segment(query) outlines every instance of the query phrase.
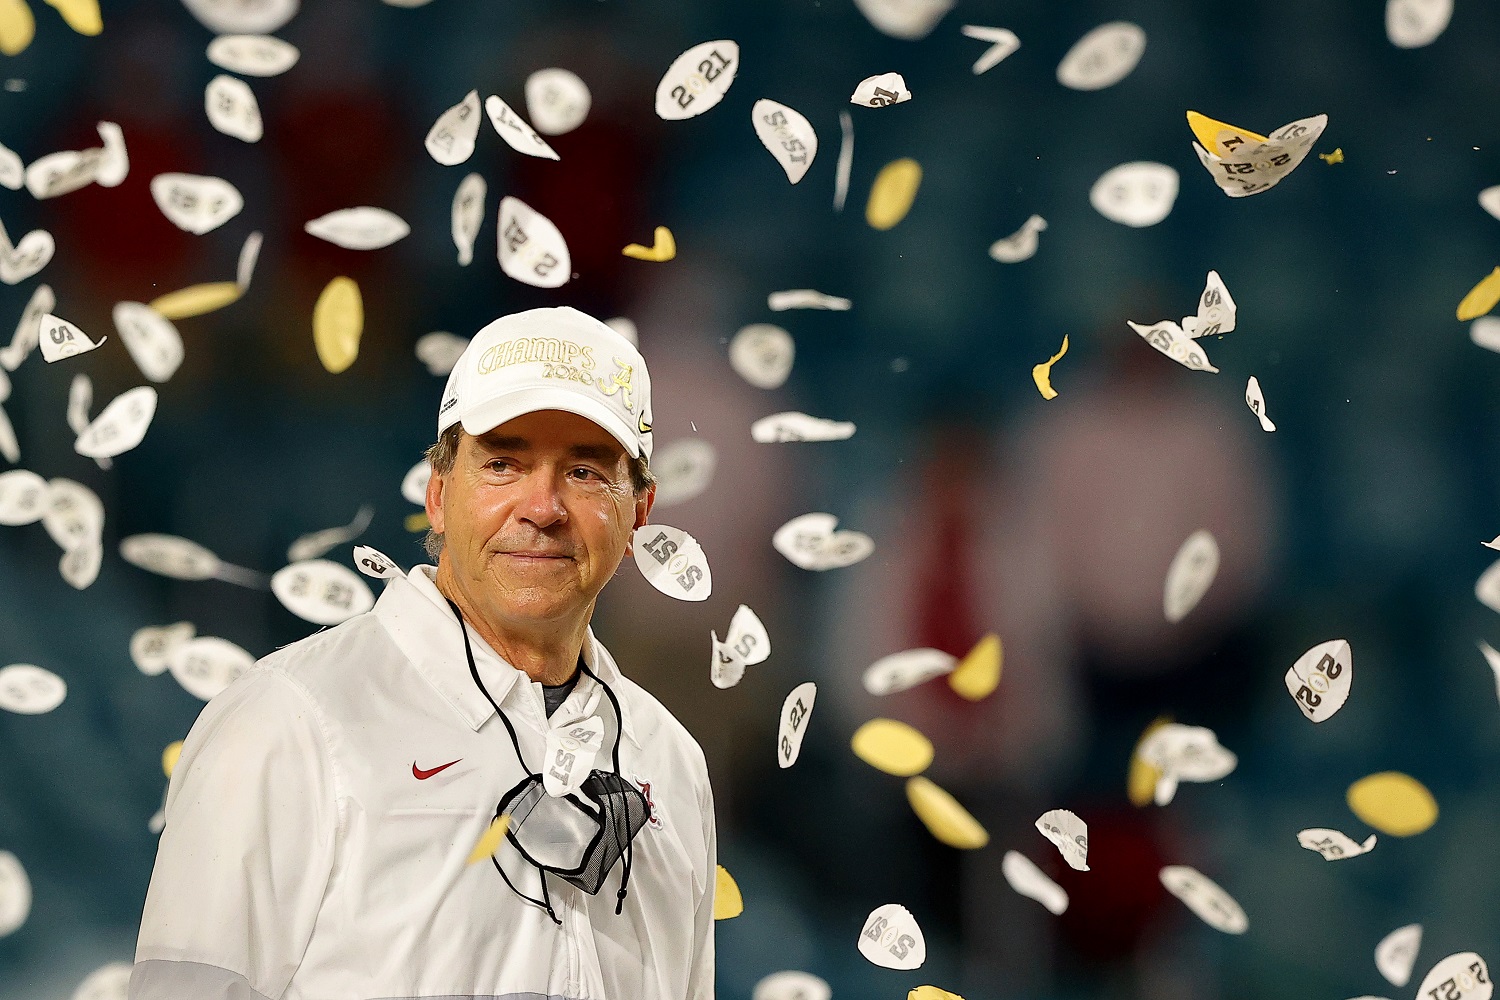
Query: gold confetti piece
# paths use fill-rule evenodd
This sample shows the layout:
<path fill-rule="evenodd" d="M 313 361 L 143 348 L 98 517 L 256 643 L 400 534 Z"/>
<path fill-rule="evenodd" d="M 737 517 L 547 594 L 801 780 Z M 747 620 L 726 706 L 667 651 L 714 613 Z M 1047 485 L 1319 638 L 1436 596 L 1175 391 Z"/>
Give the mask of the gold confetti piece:
<path fill-rule="evenodd" d="M 1162 727 L 1172 722 L 1172 716 L 1164 715 L 1154 720 L 1141 734 L 1131 758 L 1127 781 L 1127 793 L 1130 803 L 1138 808 L 1143 808 L 1154 800 L 1155 789 L 1161 777 L 1161 771 L 1142 758 L 1139 752 L 1140 748 L 1152 734 Z"/>
<path fill-rule="evenodd" d="M 1330 154 L 1319 153 L 1318 157 L 1330 165 L 1336 164 L 1344 162 L 1345 157 L 1340 146 Z"/>
<path fill-rule="evenodd" d="M 932 743 L 919 731 L 905 723 L 890 719 L 878 718 L 864 723 L 854 734 L 851 740 L 851 749 L 864 762 L 886 773 L 900 777 L 910 777 L 921 773 L 931 764 L 934 754 Z"/>
<path fill-rule="evenodd" d="M 714 907 L 714 917 L 715 921 L 735 918 L 743 912 L 744 906 L 742 895 L 734 879 L 723 866 L 717 865 Z"/>
<path fill-rule="evenodd" d="M 908 800 L 914 812 L 936 839 L 949 846 L 960 849 L 976 849 L 984 847 L 989 841 L 989 835 L 982 825 L 947 792 L 925 777 L 917 776 L 908 779 L 906 789 Z"/>
<path fill-rule="evenodd" d="M 407 516 L 405 520 L 405 527 L 408 532 L 421 532 L 427 530 L 432 526 L 425 512 L 418 512 Z"/>
<path fill-rule="evenodd" d="M 872 186 L 866 209 L 866 218 L 869 225 L 878 230 L 889 230 L 902 221 L 909 211 L 917 194 L 922 178 L 922 168 L 918 162 L 909 158 L 902 158 L 886 164 L 878 174 Z"/>
<path fill-rule="evenodd" d="M 953 691 L 971 702 L 982 700 L 995 690 L 1000 680 L 1003 660 L 1003 648 L 1000 638 L 992 633 L 981 639 L 948 676 L 948 682 Z"/>
<path fill-rule="evenodd" d="M 664 262 L 672 260 L 676 255 L 676 246 L 674 237 L 670 229 L 664 226 L 656 226 L 654 236 L 655 242 L 653 246 L 648 248 L 639 244 L 632 243 L 623 248 L 622 254 L 633 259 L 656 262 Z"/>
<path fill-rule="evenodd" d="M 1226 155 L 1232 148 L 1246 141 L 1264 143 L 1268 141 L 1267 137 L 1228 124 L 1208 117 L 1192 110 L 1187 110 L 1186 115 L 1190 127 L 1204 148 L 1220 156 Z M 1241 141 L 1224 144 L 1219 143 L 1219 135 L 1224 132 L 1232 133 L 1232 140 L 1236 138 Z"/>
<path fill-rule="evenodd" d="M 58 10 L 69 27 L 81 35 L 94 36 L 102 33 L 103 23 L 98 0 L 45 0 L 48 4 Z"/>
<path fill-rule="evenodd" d="M 214 282 L 194 285 L 161 296 L 147 304 L 155 311 L 169 320 L 185 319 L 213 312 L 237 301 L 243 294 L 243 288 L 235 282 Z"/>
<path fill-rule="evenodd" d="M 1347 800 L 1349 807 L 1360 820 L 1379 831 L 1393 836 L 1406 837 L 1422 833 L 1434 824 L 1438 816 L 1438 805 L 1429 790 L 1417 780 L 1402 772 L 1382 772 L 1367 776 L 1353 783 L 1348 789 Z"/>
<path fill-rule="evenodd" d="M 179 740 L 171 743 L 164 748 L 161 760 L 163 770 L 166 777 L 170 779 L 181 754 L 183 746 L 183 741 Z"/>
<path fill-rule="evenodd" d="M 353 279 L 341 275 L 329 282 L 319 297 L 313 311 L 313 324 L 314 342 L 319 359 L 328 372 L 338 374 L 349 368 L 357 357 L 363 325 L 363 309 L 359 286 Z"/>
<path fill-rule="evenodd" d="M 1500 300 L 1500 267 L 1496 267 L 1493 271 L 1478 282 L 1464 297 L 1459 304 L 1456 311 L 1457 319 L 1461 321 L 1473 320 L 1490 312 Z"/>
<path fill-rule="evenodd" d="M 1035 365 L 1032 371 L 1034 381 L 1042 397 L 1049 400 L 1057 397 L 1058 393 L 1051 385 L 1050 378 L 1051 367 L 1066 354 L 1069 346 L 1068 336 L 1065 335 L 1059 352 L 1051 357 L 1047 362 Z"/>
<path fill-rule="evenodd" d="M 470 865 L 489 859 L 499 848 L 508 829 L 510 818 L 509 813 L 503 813 L 492 822 L 478 841 L 465 862 Z"/>
<path fill-rule="evenodd" d="M 0 0 L 0 52 L 7 56 L 13 56 L 22 52 L 30 45 L 35 33 L 35 23 L 33 15 L 25 0 Z"/>
<path fill-rule="evenodd" d="M 962 996 L 931 985 L 922 985 L 909 991 L 908 1000 L 964 1000 Z"/>

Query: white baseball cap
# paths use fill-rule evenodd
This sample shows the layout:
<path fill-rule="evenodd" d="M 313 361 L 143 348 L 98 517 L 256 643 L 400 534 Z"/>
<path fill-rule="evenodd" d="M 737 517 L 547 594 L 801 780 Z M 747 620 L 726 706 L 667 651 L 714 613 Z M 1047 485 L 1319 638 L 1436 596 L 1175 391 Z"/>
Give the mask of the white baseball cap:
<path fill-rule="evenodd" d="M 438 413 L 438 435 L 459 421 L 470 435 L 481 435 L 522 414 L 552 409 L 573 413 L 591 420 L 615 437 L 633 458 L 643 456 L 649 461 L 652 448 L 650 382 L 644 359 L 636 347 L 604 323 L 568 306 L 532 309 L 500 317 L 482 328 L 473 338 L 451 371 Z"/>

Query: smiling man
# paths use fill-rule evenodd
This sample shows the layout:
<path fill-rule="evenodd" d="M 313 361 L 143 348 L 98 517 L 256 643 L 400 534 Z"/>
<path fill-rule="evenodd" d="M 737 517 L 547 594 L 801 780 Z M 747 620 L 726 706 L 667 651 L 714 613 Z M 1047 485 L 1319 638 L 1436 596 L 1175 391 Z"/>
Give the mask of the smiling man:
<path fill-rule="evenodd" d="M 145 907 L 130 990 L 131 1000 L 380 1000 L 433 997 L 496 1000 L 706 1000 L 713 996 L 713 900 L 716 869 L 713 803 L 703 754 L 691 736 L 656 700 L 622 674 L 588 626 L 599 594 L 620 564 L 652 506 L 650 379 L 638 350 L 607 326 L 573 309 L 551 307 L 501 317 L 479 332 L 456 364 L 443 396 L 427 494 L 428 550 L 438 562 L 392 580 L 372 611 L 273 653 L 209 703 L 193 727 L 170 779 L 165 826 Z M 493 854 L 475 848 L 495 822 L 508 831 Z"/>

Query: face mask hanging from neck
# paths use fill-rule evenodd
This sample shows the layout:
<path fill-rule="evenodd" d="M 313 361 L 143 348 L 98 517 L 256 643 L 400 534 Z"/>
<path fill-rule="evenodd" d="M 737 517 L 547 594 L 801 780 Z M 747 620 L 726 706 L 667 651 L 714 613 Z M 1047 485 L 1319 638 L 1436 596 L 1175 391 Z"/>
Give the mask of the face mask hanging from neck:
<path fill-rule="evenodd" d="M 580 661 L 579 668 L 600 684 L 616 715 L 616 737 L 612 757 L 612 771 L 593 769 L 575 793 L 553 796 L 546 792 L 543 776 L 526 767 L 515 728 L 480 680 L 467 630 L 457 606 L 450 600 L 449 605 L 459 623 L 471 676 L 505 726 L 525 777 L 503 796 L 494 815 L 510 814 L 506 839 L 527 863 L 538 870 L 541 883 L 541 900 L 517 890 L 495 855 L 490 860 L 512 891 L 545 910 L 554 922 L 561 923 L 550 903 L 546 877 L 549 873 L 592 895 L 597 895 L 613 866 L 624 859 L 616 910 L 620 914 L 628 890 L 634 838 L 649 819 L 650 807 L 644 794 L 619 774 L 619 745 L 623 723 L 619 702 L 612 690 Z"/>

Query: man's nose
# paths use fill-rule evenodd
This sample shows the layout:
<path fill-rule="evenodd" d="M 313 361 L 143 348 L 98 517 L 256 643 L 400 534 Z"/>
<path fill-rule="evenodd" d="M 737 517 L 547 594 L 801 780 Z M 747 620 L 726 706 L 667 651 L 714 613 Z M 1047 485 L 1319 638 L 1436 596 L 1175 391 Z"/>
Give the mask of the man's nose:
<path fill-rule="evenodd" d="M 523 493 L 517 508 L 517 515 L 519 519 L 532 523 L 540 528 L 545 528 L 565 520 L 568 515 L 562 500 L 558 471 L 546 465 L 539 465 L 526 476 L 521 485 Z"/>

